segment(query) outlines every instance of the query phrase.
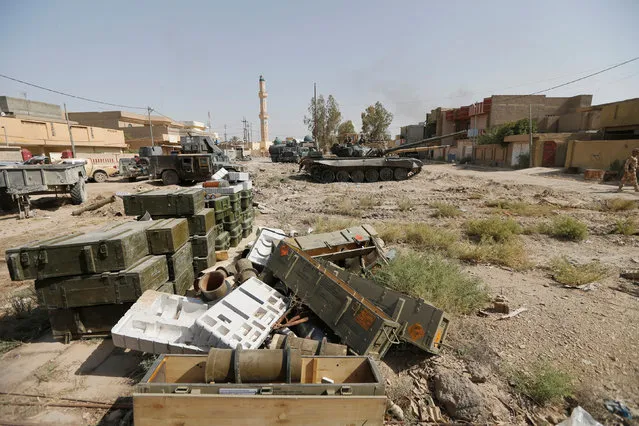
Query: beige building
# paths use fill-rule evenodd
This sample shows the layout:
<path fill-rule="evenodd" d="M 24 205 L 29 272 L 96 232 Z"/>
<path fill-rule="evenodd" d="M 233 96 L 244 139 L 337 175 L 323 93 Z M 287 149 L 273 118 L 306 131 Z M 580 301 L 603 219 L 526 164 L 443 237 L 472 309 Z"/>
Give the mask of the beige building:
<path fill-rule="evenodd" d="M 71 141 L 68 127 L 65 121 L 50 119 L 41 119 L 33 116 L 22 118 L 5 116 L 0 118 L 0 138 L 6 146 L 5 134 L 8 141 L 8 146 L 17 146 L 28 149 L 35 155 L 49 155 L 71 149 Z M 76 149 L 76 153 L 82 153 L 121 152 L 127 148 L 122 131 L 97 127 L 75 124 L 71 124 L 71 132 Z"/>
<path fill-rule="evenodd" d="M 136 151 L 143 146 L 152 146 L 151 134 L 148 115 L 134 113 L 123 111 L 105 111 L 103 112 L 73 112 L 69 113 L 69 118 L 81 124 L 121 130 L 124 134 L 125 140 L 131 150 Z M 183 123 L 177 122 L 165 117 L 151 115 L 151 120 L 153 135 L 153 144 L 164 146 L 168 148 L 178 148 L 183 129 L 186 127 Z"/>

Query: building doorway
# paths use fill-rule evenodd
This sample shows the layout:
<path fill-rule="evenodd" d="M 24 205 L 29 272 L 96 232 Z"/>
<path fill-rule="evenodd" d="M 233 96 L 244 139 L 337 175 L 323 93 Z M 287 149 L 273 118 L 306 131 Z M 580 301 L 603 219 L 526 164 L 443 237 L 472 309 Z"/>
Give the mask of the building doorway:
<path fill-rule="evenodd" d="M 554 167 L 555 165 L 556 152 L 557 148 L 557 144 L 553 141 L 545 141 L 543 146 L 542 167 Z"/>

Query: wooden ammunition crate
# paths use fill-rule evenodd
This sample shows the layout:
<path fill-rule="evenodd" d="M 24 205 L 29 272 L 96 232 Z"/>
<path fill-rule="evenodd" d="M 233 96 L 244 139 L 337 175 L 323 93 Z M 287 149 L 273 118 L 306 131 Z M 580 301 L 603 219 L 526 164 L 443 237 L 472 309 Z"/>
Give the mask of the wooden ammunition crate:
<path fill-rule="evenodd" d="M 300 383 L 205 383 L 206 355 L 161 355 L 137 386 L 133 396 L 135 425 L 140 426 L 164 424 L 178 424 L 185 426 L 208 424 L 232 425 L 279 425 L 283 424 L 300 425 L 383 425 L 386 402 L 383 378 L 373 361 L 369 357 L 347 356 L 318 356 L 302 357 L 302 373 Z M 334 383 L 322 383 L 322 378 L 330 378 Z"/>

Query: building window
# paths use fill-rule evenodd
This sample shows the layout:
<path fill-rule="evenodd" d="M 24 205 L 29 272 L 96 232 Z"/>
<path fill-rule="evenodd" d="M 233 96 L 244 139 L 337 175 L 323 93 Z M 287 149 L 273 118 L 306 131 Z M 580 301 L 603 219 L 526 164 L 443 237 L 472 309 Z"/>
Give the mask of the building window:
<path fill-rule="evenodd" d="M 90 127 L 90 134 L 92 139 L 96 138 L 94 136 L 94 134 L 93 127 Z"/>
<path fill-rule="evenodd" d="M 51 127 L 51 132 L 52 136 L 56 136 L 55 127 L 54 128 L 54 123 L 52 123 L 54 122 L 50 123 Z"/>
<path fill-rule="evenodd" d="M 127 127 L 131 128 L 132 127 L 133 127 L 131 123 L 129 123 Z"/>

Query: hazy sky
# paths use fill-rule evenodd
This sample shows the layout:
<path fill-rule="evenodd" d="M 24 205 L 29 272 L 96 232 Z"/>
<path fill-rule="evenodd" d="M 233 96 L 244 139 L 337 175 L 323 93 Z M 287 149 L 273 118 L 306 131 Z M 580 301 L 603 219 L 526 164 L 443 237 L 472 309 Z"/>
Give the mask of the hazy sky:
<path fill-rule="evenodd" d="M 576 78 L 639 55 L 639 0 L 472 1 L 236 1 L 26 1 L 0 0 L 0 73 L 73 94 L 119 104 L 144 107 L 149 105 L 177 120 L 206 120 L 210 110 L 214 129 L 220 132 L 227 123 L 229 136 L 241 134 L 243 116 L 254 124 L 254 139 L 258 140 L 259 123 L 258 78 L 263 73 L 267 83 L 271 138 L 308 134 L 302 121 L 316 81 L 319 93 L 335 95 L 345 119 L 352 119 L 359 130 L 361 110 L 378 100 L 396 115 L 391 128 L 394 135 L 400 126 L 424 120 L 426 111 L 438 106 L 460 107 L 494 94 L 530 93 Z M 548 93 L 557 96 L 593 93 L 595 104 L 639 96 L 639 60 L 601 75 Z M 26 92 L 29 99 L 66 104 L 72 112 L 119 109 L 78 101 L 0 78 L 0 95 L 19 96 Z"/>

